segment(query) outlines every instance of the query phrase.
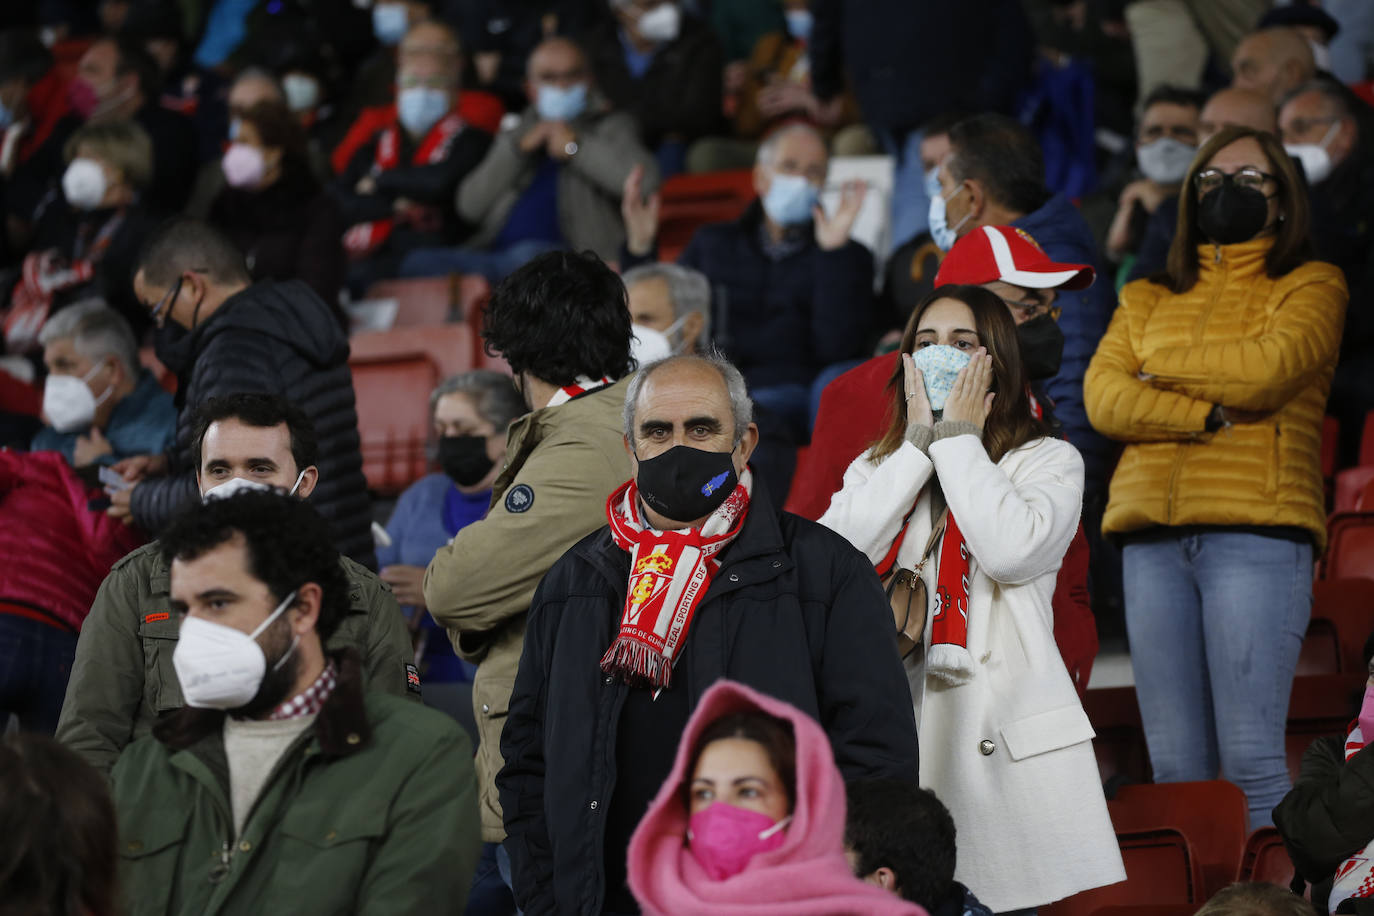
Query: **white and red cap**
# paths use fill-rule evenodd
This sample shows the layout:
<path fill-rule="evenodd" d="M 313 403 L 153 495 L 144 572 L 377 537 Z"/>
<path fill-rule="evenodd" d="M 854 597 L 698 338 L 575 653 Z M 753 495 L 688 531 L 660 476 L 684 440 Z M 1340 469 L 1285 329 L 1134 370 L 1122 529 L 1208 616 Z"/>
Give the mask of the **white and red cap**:
<path fill-rule="evenodd" d="M 1051 260 L 1035 240 L 1024 230 L 1009 226 L 982 226 L 958 240 L 942 261 L 934 281 L 936 287 L 946 284 L 962 284 L 979 285 L 997 281 L 1028 289 L 1083 289 L 1094 283 L 1095 271 L 1090 265 L 1058 263 Z"/>

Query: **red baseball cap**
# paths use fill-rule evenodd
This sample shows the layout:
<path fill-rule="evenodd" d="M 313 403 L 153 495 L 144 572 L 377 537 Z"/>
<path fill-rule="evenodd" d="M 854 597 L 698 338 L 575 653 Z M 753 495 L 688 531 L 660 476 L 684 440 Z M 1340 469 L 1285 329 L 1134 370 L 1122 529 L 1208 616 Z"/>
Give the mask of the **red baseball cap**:
<path fill-rule="evenodd" d="M 958 240 L 942 261 L 934 281 L 936 287 L 945 284 L 967 284 L 978 285 L 998 281 L 1029 289 L 1045 289 L 1060 288 L 1074 290 L 1086 288 L 1094 282 L 1096 271 L 1089 265 L 1057 263 L 1051 260 L 1035 240 L 1024 230 L 1009 226 L 982 226 Z"/>

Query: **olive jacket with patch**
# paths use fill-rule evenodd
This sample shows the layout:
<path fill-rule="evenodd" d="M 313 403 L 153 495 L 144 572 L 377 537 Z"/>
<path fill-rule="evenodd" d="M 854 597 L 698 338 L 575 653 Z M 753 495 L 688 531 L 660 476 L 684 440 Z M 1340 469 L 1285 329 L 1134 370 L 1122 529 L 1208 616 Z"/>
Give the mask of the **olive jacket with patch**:
<path fill-rule="evenodd" d="M 437 623 L 446 627 L 460 657 L 479 666 L 473 685 L 473 704 L 480 737 L 477 762 L 484 841 L 501 842 L 505 835 L 494 778 L 503 765 L 499 743 L 522 651 L 527 613 L 540 580 L 563 553 L 591 532 L 605 525 L 607 497 L 632 475 L 624 443 L 622 409 L 628 377 L 615 384 L 595 389 L 557 406 L 535 410 L 514 421 L 508 432 L 506 465 L 494 483 L 491 507 L 486 517 L 463 528 L 435 556 L 427 568 L 423 584 L 427 607 Z"/>
<path fill-rule="evenodd" d="M 129 747 L 114 768 L 112 792 L 119 824 L 120 877 L 127 916 L 226 916 L 230 914 L 324 916 L 345 913 L 371 916 L 461 911 L 481 851 L 471 744 L 465 732 L 448 716 L 391 695 L 364 691 L 355 652 L 337 654 L 338 684 L 311 725 L 283 752 L 251 808 L 241 832 L 235 835 L 229 765 L 223 742 L 223 712 L 187 709 Z"/>
<path fill-rule="evenodd" d="M 169 568 L 156 541 L 135 550 L 116 563 L 100 587 L 81 630 L 56 737 L 102 773 L 108 773 L 125 747 L 150 731 L 160 715 L 185 705 L 173 663 L 180 622 L 171 612 Z M 393 694 L 418 696 L 418 680 L 411 685 L 406 665 L 414 659 L 408 631 L 390 586 L 357 562 L 340 555 L 340 563 L 350 586 L 350 610 L 328 642 L 327 649 L 353 648 L 360 654 L 369 689 Z"/>

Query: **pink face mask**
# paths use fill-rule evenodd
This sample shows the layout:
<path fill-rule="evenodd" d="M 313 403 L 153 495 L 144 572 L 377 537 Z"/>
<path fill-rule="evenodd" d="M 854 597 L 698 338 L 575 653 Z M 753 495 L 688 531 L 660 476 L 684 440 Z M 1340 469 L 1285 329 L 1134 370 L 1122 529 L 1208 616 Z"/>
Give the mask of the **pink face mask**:
<path fill-rule="evenodd" d="M 238 188 L 252 188 L 261 183 L 266 171 L 264 155 L 257 147 L 241 143 L 232 143 L 222 158 L 222 167 L 226 181 L 230 186 Z"/>
<path fill-rule="evenodd" d="M 84 79 L 76 78 L 68 85 L 68 101 L 77 115 L 83 119 L 89 118 L 99 105 L 99 97 L 94 87 Z"/>
<path fill-rule="evenodd" d="M 688 835 L 691 852 L 708 876 L 715 880 L 723 880 L 740 873 L 754 856 L 782 847 L 786 837 L 785 830 L 791 820 L 791 815 L 774 823 L 767 815 L 721 802 L 716 802 L 690 817 Z"/>

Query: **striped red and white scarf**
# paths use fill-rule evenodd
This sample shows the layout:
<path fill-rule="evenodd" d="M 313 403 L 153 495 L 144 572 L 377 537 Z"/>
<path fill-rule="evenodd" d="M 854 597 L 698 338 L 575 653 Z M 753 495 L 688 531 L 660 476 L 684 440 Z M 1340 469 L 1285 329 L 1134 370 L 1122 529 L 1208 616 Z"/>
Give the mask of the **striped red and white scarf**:
<path fill-rule="evenodd" d="M 619 633 L 601 660 L 601 671 L 619 676 L 630 685 L 659 689 L 671 686 L 672 670 L 681 646 L 685 643 L 694 614 L 720 567 L 719 555 L 740 532 L 749 509 L 752 478 L 747 468 L 734 490 L 700 528 L 658 532 L 645 522 L 636 485 L 633 479 L 615 491 L 607 501 L 607 515 L 614 543 L 630 554 L 630 573 Z"/>
<path fill-rule="evenodd" d="M 1352 898 L 1363 899 L 1374 897 L 1374 840 L 1364 848 L 1346 859 L 1336 871 L 1329 899 L 1333 907 L 1342 901 Z M 1345 742 L 1344 755 L 1347 761 L 1366 746 L 1368 740 L 1365 736 L 1365 724 L 1357 719 Z"/>

